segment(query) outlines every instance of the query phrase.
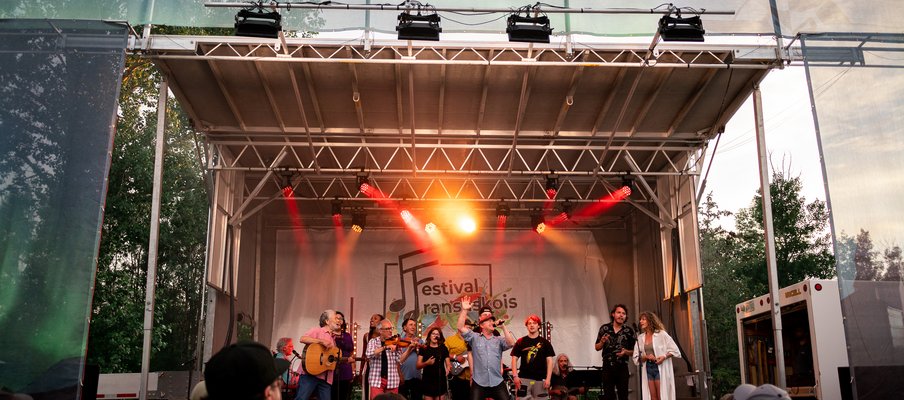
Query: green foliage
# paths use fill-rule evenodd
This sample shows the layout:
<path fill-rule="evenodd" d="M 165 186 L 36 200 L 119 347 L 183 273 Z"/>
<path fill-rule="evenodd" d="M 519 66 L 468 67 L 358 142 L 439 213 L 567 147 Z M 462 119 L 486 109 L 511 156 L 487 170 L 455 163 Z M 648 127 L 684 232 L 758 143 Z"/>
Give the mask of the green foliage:
<path fill-rule="evenodd" d="M 99 364 L 103 373 L 136 372 L 140 369 L 144 304 L 154 160 L 154 144 L 157 125 L 156 106 L 160 74 L 149 60 L 129 56 L 123 76 L 117 130 L 114 142 L 96 283 L 88 352 L 89 362 Z M 208 197 L 193 138 L 194 132 L 176 102 L 171 100 L 168 104 L 166 121 L 167 149 L 165 154 L 157 270 L 152 370 L 183 370 L 189 368 L 194 353 L 201 312 L 201 298 L 208 210 Z"/>
<path fill-rule="evenodd" d="M 750 207 L 739 211 L 735 216 L 736 232 L 728 231 L 718 225 L 719 218 L 732 215 L 729 211 L 720 210 L 709 194 L 700 207 L 700 243 L 703 274 L 710 362 L 713 376 L 713 393 L 718 397 L 733 390 L 740 382 L 740 376 L 735 309 L 736 304 L 768 292 L 768 279 L 765 257 L 765 237 L 763 225 L 762 194 L 756 193 Z M 834 256 L 830 250 L 830 239 L 828 231 L 828 212 L 824 202 L 817 200 L 807 203 L 801 195 L 801 183 L 799 178 L 788 178 L 782 173 L 774 173 L 770 187 L 776 248 L 777 268 L 781 287 L 809 278 L 832 278 L 835 272 Z"/>
<path fill-rule="evenodd" d="M 839 236 L 836 246 L 837 250 L 837 262 L 841 277 L 846 280 L 891 281 L 901 281 L 904 270 L 902 266 L 902 251 L 899 245 L 891 245 L 884 249 L 881 254 L 876 250 L 869 231 L 861 229 L 856 237 L 852 237 L 843 232 Z"/>
<path fill-rule="evenodd" d="M 781 171 L 773 174 L 770 187 L 777 267 L 779 286 L 783 287 L 808 278 L 832 278 L 835 274 L 834 257 L 831 251 L 828 224 L 828 211 L 824 202 L 819 199 L 807 204 L 801 194 L 801 182 L 799 177 L 786 177 Z M 758 192 L 749 208 L 740 210 L 737 214 L 736 223 L 737 235 L 739 239 L 737 252 L 739 263 L 736 272 L 747 280 L 748 287 L 754 294 L 759 295 L 767 293 L 769 289 L 765 257 L 765 238 L 763 222 L 762 194 Z"/>

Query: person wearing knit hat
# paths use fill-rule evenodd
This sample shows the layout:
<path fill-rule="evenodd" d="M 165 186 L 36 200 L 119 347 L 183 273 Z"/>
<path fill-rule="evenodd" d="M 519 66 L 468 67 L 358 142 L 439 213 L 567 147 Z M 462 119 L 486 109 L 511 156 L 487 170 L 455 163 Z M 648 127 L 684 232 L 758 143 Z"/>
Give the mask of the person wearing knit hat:
<path fill-rule="evenodd" d="M 223 348 L 208 361 L 204 373 L 207 400 L 235 399 L 270 399 L 281 400 L 280 384 L 282 375 L 289 367 L 289 362 L 283 359 L 275 359 L 269 349 L 260 343 L 244 341 Z"/>

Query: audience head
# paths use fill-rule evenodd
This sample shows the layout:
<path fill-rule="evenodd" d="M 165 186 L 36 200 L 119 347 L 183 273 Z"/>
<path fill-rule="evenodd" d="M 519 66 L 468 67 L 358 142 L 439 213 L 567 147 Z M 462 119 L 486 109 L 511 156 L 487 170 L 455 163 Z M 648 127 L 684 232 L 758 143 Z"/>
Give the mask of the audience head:
<path fill-rule="evenodd" d="M 269 349 L 260 343 L 246 341 L 230 345 L 217 352 L 207 363 L 204 374 L 208 400 L 234 399 L 281 399 L 280 389 L 281 375 L 289 368 L 289 362 L 284 359 L 275 359 Z"/>
<path fill-rule="evenodd" d="M 782 399 L 786 400 L 790 400 L 790 397 L 786 391 L 771 384 L 764 384 L 758 387 L 748 384 L 742 384 L 736 388 L 733 394 L 733 399 L 738 400 L 778 400 Z"/>

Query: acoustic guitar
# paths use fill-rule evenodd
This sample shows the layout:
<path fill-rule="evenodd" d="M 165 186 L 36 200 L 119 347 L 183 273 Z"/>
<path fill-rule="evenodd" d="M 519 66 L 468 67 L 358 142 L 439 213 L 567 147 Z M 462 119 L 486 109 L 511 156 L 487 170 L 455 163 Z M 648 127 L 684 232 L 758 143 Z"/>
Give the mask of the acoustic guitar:
<path fill-rule="evenodd" d="M 329 349 L 318 343 L 306 345 L 302 353 L 302 367 L 305 372 L 310 375 L 318 375 L 327 371 L 334 370 L 340 361 L 340 349 L 335 346 Z"/>

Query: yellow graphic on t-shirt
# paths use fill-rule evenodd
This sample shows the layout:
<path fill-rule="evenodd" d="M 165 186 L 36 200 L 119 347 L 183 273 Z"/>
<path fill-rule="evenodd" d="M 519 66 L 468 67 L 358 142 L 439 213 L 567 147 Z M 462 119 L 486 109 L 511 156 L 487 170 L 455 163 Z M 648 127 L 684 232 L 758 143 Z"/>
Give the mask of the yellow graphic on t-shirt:
<path fill-rule="evenodd" d="M 538 354 L 542 346 L 542 343 L 538 343 L 530 348 L 526 348 L 526 354 L 525 358 L 527 363 L 530 363 L 533 358 Z"/>

